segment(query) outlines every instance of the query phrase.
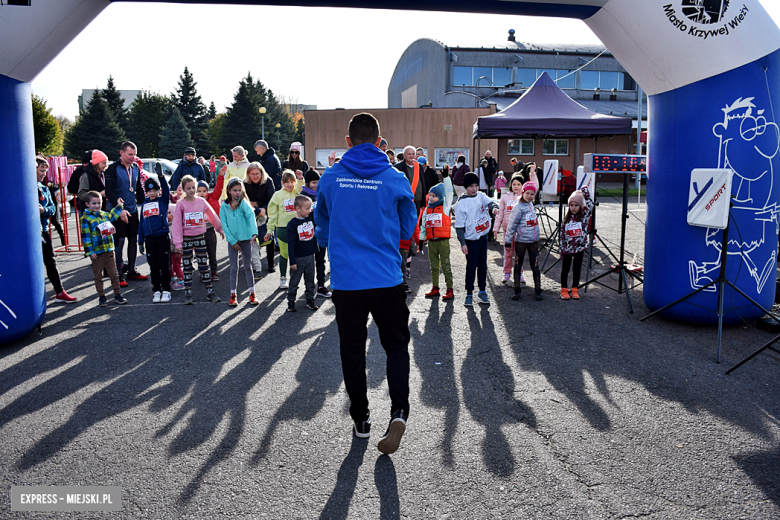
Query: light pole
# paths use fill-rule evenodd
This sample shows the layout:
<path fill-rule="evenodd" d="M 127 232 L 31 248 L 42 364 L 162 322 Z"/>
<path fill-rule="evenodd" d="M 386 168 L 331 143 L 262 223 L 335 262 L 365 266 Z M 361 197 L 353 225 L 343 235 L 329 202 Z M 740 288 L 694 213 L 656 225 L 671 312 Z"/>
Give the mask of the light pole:
<path fill-rule="evenodd" d="M 262 123 L 262 130 L 261 139 L 264 140 L 265 140 L 264 133 L 264 115 L 266 112 L 266 108 L 264 107 L 260 107 L 259 110 L 260 115 L 261 113 Z"/>
<path fill-rule="evenodd" d="M 277 150 L 280 150 L 280 123 L 276 123 L 275 128 L 276 126 L 277 132 Z"/>

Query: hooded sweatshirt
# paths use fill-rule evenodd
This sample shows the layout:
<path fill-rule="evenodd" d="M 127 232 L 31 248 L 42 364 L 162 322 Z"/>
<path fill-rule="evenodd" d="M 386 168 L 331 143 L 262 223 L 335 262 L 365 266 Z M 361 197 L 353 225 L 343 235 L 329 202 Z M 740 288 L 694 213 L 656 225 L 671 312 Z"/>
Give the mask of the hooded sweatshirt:
<path fill-rule="evenodd" d="M 415 230 L 417 215 L 409 182 L 404 175 L 389 164 L 386 154 L 372 144 L 366 143 L 351 148 L 343 155 L 340 162 L 325 170 L 317 186 L 317 205 L 315 211 L 315 237 L 320 247 L 328 247 L 331 266 L 331 286 L 337 290 L 360 290 L 398 286 L 402 283 L 401 258 L 398 248 L 399 241 L 411 238 Z"/>

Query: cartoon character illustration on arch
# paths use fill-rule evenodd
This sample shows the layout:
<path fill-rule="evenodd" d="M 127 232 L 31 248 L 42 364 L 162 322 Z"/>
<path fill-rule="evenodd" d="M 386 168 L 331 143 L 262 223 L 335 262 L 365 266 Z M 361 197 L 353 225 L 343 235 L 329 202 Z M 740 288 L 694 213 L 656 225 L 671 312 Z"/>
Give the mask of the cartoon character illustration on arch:
<path fill-rule="evenodd" d="M 780 149 L 780 129 L 775 122 L 767 119 L 771 114 L 755 106 L 753 97 L 740 99 L 723 109 L 724 118 L 713 127 L 713 134 L 720 139 L 718 168 L 727 168 L 733 170 L 731 217 L 736 226 L 731 226 L 727 254 L 740 256 L 750 275 L 755 281 L 758 295 L 762 292 L 768 280 L 775 271 L 777 260 L 778 226 L 778 203 L 773 197 L 775 159 Z M 689 261 L 691 288 L 699 288 L 718 277 L 722 247 L 722 229 L 706 228 L 706 246 L 712 248 L 713 261 L 697 264 L 694 260 Z M 710 286 L 707 291 L 716 292 L 716 286 Z M 762 164 L 758 169 L 747 165 Z M 772 246 L 761 247 L 764 243 Z"/>

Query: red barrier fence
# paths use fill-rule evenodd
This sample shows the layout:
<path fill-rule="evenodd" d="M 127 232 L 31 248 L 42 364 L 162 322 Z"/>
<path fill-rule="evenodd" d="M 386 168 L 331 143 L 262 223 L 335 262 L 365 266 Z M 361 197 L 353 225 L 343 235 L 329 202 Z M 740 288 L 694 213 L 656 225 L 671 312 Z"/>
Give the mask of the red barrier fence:
<path fill-rule="evenodd" d="M 67 165 L 67 157 L 49 157 L 47 160 L 49 164 L 49 169 L 47 175 L 47 182 L 52 185 L 57 185 L 57 189 L 52 190 L 52 196 L 58 198 L 60 211 L 59 217 L 63 230 L 63 245 L 53 250 L 58 253 L 84 252 L 80 234 L 80 216 L 77 205 L 74 203 L 75 213 L 75 233 L 70 231 L 69 220 L 70 210 L 69 212 L 68 194 L 66 188 L 72 174 L 77 165 Z M 76 238 L 71 237 L 74 233 Z"/>

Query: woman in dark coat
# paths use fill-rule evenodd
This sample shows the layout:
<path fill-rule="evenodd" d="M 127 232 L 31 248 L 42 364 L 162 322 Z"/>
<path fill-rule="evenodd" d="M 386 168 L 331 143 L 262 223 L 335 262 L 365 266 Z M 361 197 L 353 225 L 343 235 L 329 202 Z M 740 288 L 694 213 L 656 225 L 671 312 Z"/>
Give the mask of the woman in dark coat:
<path fill-rule="evenodd" d="M 258 162 L 252 162 L 247 167 L 244 180 L 245 190 L 251 206 L 254 208 L 259 222 L 267 218 L 267 207 L 269 202 L 275 191 L 273 181 L 266 173 L 262 165 Z M 259 279 L 261 275 L 262 267 L 260 255 L 260 244 L 256 241 L 252 241 L 252 263 L 255 279 Z M 266 246 L 266 250 L 268 267 L 269 272 L 275 272 L 274 261 L 274 244 L 272 239 Z"/>

